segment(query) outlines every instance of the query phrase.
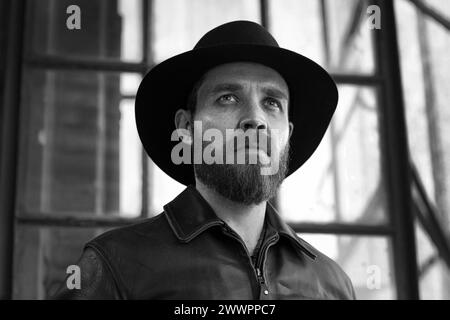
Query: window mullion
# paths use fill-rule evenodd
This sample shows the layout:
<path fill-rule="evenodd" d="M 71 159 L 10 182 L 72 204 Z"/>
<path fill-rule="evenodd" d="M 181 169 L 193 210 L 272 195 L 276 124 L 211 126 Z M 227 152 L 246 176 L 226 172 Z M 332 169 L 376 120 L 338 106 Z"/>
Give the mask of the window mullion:
<path fill-rule="evenodd" d="M 151 65 L 143 63 L 137 63 L 118 61 L 111 61 L 88 59 L 76 59 L 53 55 L 32 54 L 32 55 L 24 57 L 24 62 L 27 66 L 44 69 L 55 69 L 78 70 L 100 71 L 121 72 L 137 72 L 142 73 L 151 68 Z"/>

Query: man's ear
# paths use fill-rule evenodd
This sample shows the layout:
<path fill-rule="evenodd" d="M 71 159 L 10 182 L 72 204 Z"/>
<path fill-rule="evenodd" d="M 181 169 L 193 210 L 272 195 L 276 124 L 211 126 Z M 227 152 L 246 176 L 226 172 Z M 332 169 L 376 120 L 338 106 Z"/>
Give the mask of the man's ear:
<path fill-rule="evenodd" d="M 187 110 L 183 109 L 178 109 L 176 113 L 175 114 L 174 120 L 176 129 L 185 129 L 191 132 L 192 121 L 191 112 Z"/>
<path fill-rule="evenodd" d="M 289 139 L 290 139 L 294 129 L 294 126 L 292 122 L 289 122 Z"/>

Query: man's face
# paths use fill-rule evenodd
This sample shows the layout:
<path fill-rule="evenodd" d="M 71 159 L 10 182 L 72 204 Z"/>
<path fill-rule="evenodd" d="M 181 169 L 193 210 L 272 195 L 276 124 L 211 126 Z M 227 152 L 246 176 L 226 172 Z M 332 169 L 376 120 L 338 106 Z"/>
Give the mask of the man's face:
<path fill-rule="evenodd" d="M 292 129 L 288 119 L 289 92 L 287 84 L 278 72 L 266 66 L 254 63 L 239 62 L 221 65 L 210 70 L 204 75 L 202 83 L 198 90 L 197 103 L 193 120 L 202 122 L 203 130 L 214 128 L 220 130 L 225 137 L 225 129 L 268 129 L 278 129 L 279 137 L 274 145 L 274 152 L 280 153 L 286 146 Z"/>
<path fill-rule="evenodd" d="M 257 157 L 265 157 L 269 159 L 276 154 L 280 160 L 276 173 L 272 175 L 261 175 L 261 163 L 253 164 L 198 164 L 194 165 L 196 177 L 205 184 L 231 200 L 248 204 L 259 203 L 273 197 L 286 174 L 289 148 L 289 138 L 293 127 L 288 118 L 289 93 L 287 84 L 279 73 L 269 67 L 254 63 L 239 62 L 221 65 L 208 71 L 203 77 L 197 93 L 197 102 L 194 113 L 191 118 L 190 132 L 197 130 L 191 125 L 196 121 L 201 121 L 203 131 L 194 133 L 200 136 L 208 129 L 218 129 L 224 138 L 224 157 L 226 152 L 238 153 L 243 151 L 247 161 L 250 153 L 257 153 Z M 267 149 L 258 143 L 257 147 L 249 145 L 231 150 L 226 147 L 227 129 L 235 130 L 240 129 L 246 132 L 265 132 L 267 136 Z M 271 134 L 274 130 L 278 134 Z M 204 142 L 204 147 L 209 144 Z M 267 152 L 261 152 L 261 148 Z"/>

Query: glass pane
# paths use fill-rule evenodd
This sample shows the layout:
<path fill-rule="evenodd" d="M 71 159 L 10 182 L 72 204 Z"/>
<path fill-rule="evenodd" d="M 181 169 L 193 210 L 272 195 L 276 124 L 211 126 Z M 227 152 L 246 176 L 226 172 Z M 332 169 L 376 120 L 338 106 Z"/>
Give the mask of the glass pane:
<path fill-rule="evenodd" d="M 369 29 L 368 22 L 369 15 L 367 13 L 368 2 L 359 0 L 342 0 L 338 1 L 332 0 L 325 0 L 325 10 L 328 16 L 327 25 L 330 53 L 329 71 L 339 73 L 374 73 L 375 69 L 373 37 L 374 31 Z"/>
<path fill-rule="evenodd" d="M 13 299 L 48 299 L 55 293 L 64 282 L 67 275 L 66 271 L 68 266 L 76 264 L 82 253 L 84 245 L 88 241 L 106 231 L 108 229 L 90 228 L 60 227 L 27 226 L 19 225 L 15 229 L 14 273 L 13 290 Z"/>
<path fill-rule="evenodd" d="M 450 33 L 431 19 L 419 13 L 415 6 L 407 1 L 395 1 L 402 76 L 409 144 L 412 159 L 417 168 L 428 196 L 438 210 L 438 214 L 444 230 L 450 230 L 450 174 L 450 133 L 448 101 L 450 97 L 450 61 L 448 54 L 450 47 Z M 419 224 L 416 224 L 416 236 L 418 263 L 420 275 L 419 288 L 421 299 L 450 299 L 450 270 L 440 258 L 436 249 L 428 236 Z M 429 1 L 427 3 L 440 9 L 440 13 L 444 15 L 450 13 L 450 3 L 443 1 Z"/>
<path fill-rule="evenodd" d="M 320 1 L 316 0 L 283 0 L 283 1 L 269 0 L 269 11 L 270 31 L 281 47 L 297 52 L 313 60 L 322 66 L 326 66 L 322 22 Z"/>
<path fill-rule="evenodd" d="M 142 60 L 142 0 L 31 0 L 29 4 L 31 23 L 27 26 L 33 51 L 40 54 L 68 56 L 76 58 L 82 58 L 111 59 L 132 62 L 138 62 Z M 80 29 L 68 29 L 67 22 L 75 24 L 76 12 L 71 10 L 67 13 L 67 8 L 72 5 L 78 6 L 80 14 L 79 25 Z"/>
<path fill-rule="evenodd" d="M 290 0 L 280 1 L 270 0 L 269 4 L 270 26 L 271 30 L 281 46 L 297 52 L 310 58 L 330 71 L 337 73 L 374 73 L 374 59 L 372 38 L 373 36 L 365 21 L 367 6 L 365 1 L 355 0 L 327 0 L 323 1 L 315 0 Z M 329 62 L 325 50 L 329 50 L 328 55 Z M 327 30 L 327 38 L 323 32 Z"/>
<path fill-rule="evenodd" d="M 20 207 L 33 212 L 47 212 L 61 214 L 92 215 L 119 215 L 132 217 L 141 214 L 141 146 L 135 125 L 134 112 L 134 99 L 123 97 L 135 94 L 138 81 L 134 80 L 139 75 L 114 73 L 28 70 L 23 85 L 22 132 L 21 166 L 22 184 L 19 190 L 26 190 L 20 193 Z"/>
<path fill-rule="evenodd" d="M 423 0 L 426 4 L 435 10 L 439 12 L 439 14 L 443 15 L 448 20 L 450 20 L 450 2 L 446 1 L 438 0 Z"/>
<path fill-rule="evenodd" d="M 187 187 L 173 179 L 166 174 L 157 166 L 154 163 L 151 159 L 148 160 L 149 166 L 149 171 L 151 172 L 150 181 L 149 191 L 150 193 L 149 197 L 150 201 L 150 215 L 157 215 L 163 211 L 163 206 L 174 199 L 177 195 L 183 191 Z"/>
<path fill-rule="evenodd" d="M 417 251 L 417 255 L 419 274 L 419 280 L 420 298 L 423 299 L 450 300 L 450 270 L 439 256 L 439 255 L 434 245 L 431 241 L 429 237 L 424 231 L 421 225 L 416 220 L 415 229 Z"/>
<path fill-rule="evenodd" d="M 119 198 L 120 202 L 119 213 L 124 216 L 134 217 L 140 215 L 142 203 L 142 150 L 141 143 L 137 134 L 134 107 L 134 100 L 128 99 L 123 99 L 120 104 L 120 112 L 121 116 L 120 123 L 120 152 L 120 178 L 119 182 L 120 186 L 120 194 Z"/>
<path fill-rule="evenodd" d="M 401 58 L 400 60 L 401 66 L 403 90 L 405 102 L 405 111 L 408 130 L 408 137 L 411 156 L 421 175 L 422 181 L 430 196 L 434 197 L 434 188 L 429 140 L 429 134 L 426 114 L 425 91 L 420 52 L 417 30 L 417 17 L 415 9 L 413 5 L 406 1 L 396 1 L 396 13 L 400 54 Z"/>
<path fill-rule="evenodd" d="M 346 86 L 339 86 L 340 97 L 339 103 L 331 124 L 323 140 L 315 153 L 298 171 L 284 181 L 280 190 L 280 203 L 281 212 L 287 221 L 304 222 L 349 222 L 363 224 L 378 224 L 385 223 L 387 219 L 386 212 L 385 189 L 382 177 L 376 91 L 369 87 Z"/>
<path fill-rule="evenodd" d="M 217 0 L 213 1 L 207 0 L 153 0 L 153 56 L 155 62 L 159 62 L 177 54 L 193 49 L 194 46 L 206 32 L 224 23 L 236 20 L 248 20 L 259 22 L 260 20 L 259 0 Z"/>
<path fill-rule="evenodd" d="M 428 196 L 438 209 L 445 229 L 450 231 L 450 108 L 448 108 L 448 102 L 450 98 L 450 59 L 448 53 L 450 49 L 450 32 L 432 20 L 419 13 L 417 9 L 408 1 L 396 1 L 397 22 L 403 87 L 409 144 L 412 159 L 418 170 Z M 441 13 L 450 12 L 450 2 L 440 1 Z M 430 1 L 433 5 L 437 5 L 437 1 Z"/>
<path fill-rule="evenodd" d="M 390 241 L 384 237 L 352 236 L 343 236 L 316 234 L 299 234 L 299 236 L 339 264 L 350 278 L 355 289 L 357 300 L 396 299 L 396 292 L 391 258 L 392 258 Z"/>

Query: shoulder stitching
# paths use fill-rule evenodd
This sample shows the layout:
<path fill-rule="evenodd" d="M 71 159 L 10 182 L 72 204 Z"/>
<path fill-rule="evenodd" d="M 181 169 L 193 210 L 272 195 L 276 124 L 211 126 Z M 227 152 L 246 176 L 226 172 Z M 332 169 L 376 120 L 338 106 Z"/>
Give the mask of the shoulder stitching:
<path fill-rule="evenodd" d="M 123 289 L 123 291 L 119 290 L 119 294 L 122 299 L 126 299 L 128 295 L 129 291 L 127 287 L 125 286 L 123 281 L 119 274 L 117 273 L 109 260 L 106 255 L 103 249 L 98 245 L 94 243 L 90 242 L 86 244 L 85 248 L 89 248 L 93 250 L 98 254 L 100 259 L 104 262 L 109 271 L 110 271 L 116 286 Z M 125 295 L 122 293 L 124 292 L 126 293 Z"/>

